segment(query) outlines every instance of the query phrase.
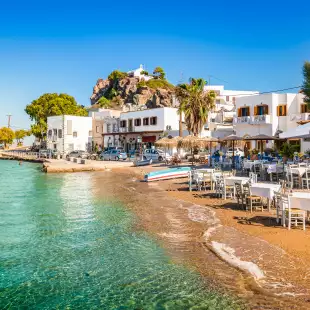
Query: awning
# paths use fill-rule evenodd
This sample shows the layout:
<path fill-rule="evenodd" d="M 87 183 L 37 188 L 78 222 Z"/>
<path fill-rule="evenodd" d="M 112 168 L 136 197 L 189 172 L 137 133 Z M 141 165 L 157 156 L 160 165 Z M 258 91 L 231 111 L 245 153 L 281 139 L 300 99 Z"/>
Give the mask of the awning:
<path fill-rule="evenodd" d="M 142 136 L 142 142 L 149 142 L 154 143 L 156 140 L 156 136 Z"/>

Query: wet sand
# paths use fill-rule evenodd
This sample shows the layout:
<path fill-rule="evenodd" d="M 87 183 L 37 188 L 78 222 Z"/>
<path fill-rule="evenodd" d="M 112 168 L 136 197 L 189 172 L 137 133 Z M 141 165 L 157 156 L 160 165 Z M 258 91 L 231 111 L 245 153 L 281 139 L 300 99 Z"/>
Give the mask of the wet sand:
<path fill-rule="evenodd" d="M 146 169 L 138 168 L 120 169 L 94 174 L 94 187 L 98 195 L 118 197 L 127 207 L 134 211 L 138 218 L 136 229 L 142 229 L 152 234 L 165 248 L 174 261 L 185 265 L 198 271 L 210 285 L 244 299 L 252 309 L 310 309 L 310 269 L 309 256 L 310 226 L 306 232 L 298 230 L 290 231 L 275 225 L 275 220 L 270 218 L 270 214 L 266 212 L 260 212 L 251 214 L 238 210 L 234 202 L 227 200 L 215 199 L 206 194 L 195 192 L 190 193 L 186 189 L 187 185 L 185 179 L 148 183 L 140 182 Z"/>

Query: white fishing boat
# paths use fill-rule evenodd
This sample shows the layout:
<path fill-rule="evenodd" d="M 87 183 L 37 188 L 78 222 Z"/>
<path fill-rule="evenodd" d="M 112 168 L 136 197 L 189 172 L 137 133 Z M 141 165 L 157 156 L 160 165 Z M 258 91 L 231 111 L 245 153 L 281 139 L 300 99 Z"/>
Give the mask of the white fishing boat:
<path fill-rule="evenodd" d="M 151 172 L 145 175 L 144 180 L 147 182 L 162 180 L 172 179 L 177 178 L 181 178 L 188 177 L 189 173 L 189 171 L 192 169 L 189 167 L 179 167 L 175 168 L 167 169 L 159 171 Z"/>

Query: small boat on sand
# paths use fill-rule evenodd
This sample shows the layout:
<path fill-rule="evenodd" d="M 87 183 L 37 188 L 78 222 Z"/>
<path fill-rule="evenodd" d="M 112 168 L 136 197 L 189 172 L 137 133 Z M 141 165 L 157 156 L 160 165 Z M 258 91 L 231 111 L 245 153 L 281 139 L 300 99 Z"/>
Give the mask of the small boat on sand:
<path fill-rule="evenodd" d="M 152 159 L 146 160 L 147 159 L 143 160 L 137 161 L 134 162 L 134 166 L 144 166 L 152 164 Z"/>
<path fill-rule="evenodd" d="M 151 172 L 145 175 L 144 180 L 144 181 L 149 182 L 154 181 L 171 179 L 176 178 L 181 178 L 188 177 L 189 171 L 192 169 L 189 167 L 179 167 L 175 168 L 167 169 L 159 171 Z"/>

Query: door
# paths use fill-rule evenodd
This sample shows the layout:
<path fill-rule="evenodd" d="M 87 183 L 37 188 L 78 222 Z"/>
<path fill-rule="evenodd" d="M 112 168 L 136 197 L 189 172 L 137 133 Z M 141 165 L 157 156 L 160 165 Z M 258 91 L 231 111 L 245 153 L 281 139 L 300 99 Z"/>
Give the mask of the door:
<path fill-rule="evenodd" d="M 109 160 L 110 152 L 111 151 L 107 151 L 105 152 L 104 152 L 103 156 L 104 160 Z"/>
<path fill-rule="evenodd" d="M 118 151 L 116 150 L 112 150 L 110 159 L 112 160 L 116 160 L 116 158 L 118 155 Z"/>
<path fill-rule="evenodd" d="M 153 149 L 151 151 L 152 156 L 152 160 L 158 160 L 159 155 L 158 151 L 157 151 Z"/>
<path fill-rule="evenodd" d="M 133 119 L 129 119 L 128 122 L 128 132 L 133 132 Z"/>
<path fill-rule="evenodd" d="M 149 160 L 153 158 L 152 157 L 151 150 L 147 149 L 146 151 L 145 149 L 144 155 L 148 161 Z"/>

